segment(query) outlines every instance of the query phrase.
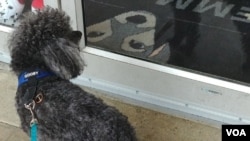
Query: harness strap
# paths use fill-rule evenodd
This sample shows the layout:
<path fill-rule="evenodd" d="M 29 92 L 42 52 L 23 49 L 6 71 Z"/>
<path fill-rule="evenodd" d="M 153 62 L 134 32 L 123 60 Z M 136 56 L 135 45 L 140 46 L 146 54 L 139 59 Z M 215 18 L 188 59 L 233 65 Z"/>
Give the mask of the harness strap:
<path fill-rule="evenodd" d="M 46 77 L 55 75 L 55 74 L 49 71 L 47 71 L 39 69 L 34 69 L 36 70 L 27 71 L 20 74 L 18 78 L 18 87 L 19 87 L 25 83 L 27 83 L 28 87 L 25 92 L 23 99 L 24 104 L 28 104 L 32 102 L 37 95 L 39 93 L 37 92 L 39 79 L 45 78 Z"/>
<path fill-rule="evenodd" d="M 37 141 L 37 125 L 38 123 L 35 111 L 34 111 L 36 103 L 41 103 L 41 102 L 43 98 L 43 95 L 40 91 L 39 93 L 37 92 L 39 79 L 43 79 L 42 78 L 54 75 L 54 73 L 42 70 L 37 69 L 37 70 L 30 71 L 22 73 L 20 75 L 18 78 L 18 86 L 19 88 L 22 84 L 27 83 L 28 88 L 26 90 L 23 99 L 24 104 L 25 108 L 29 110 L 32 118 L 30 124 L 30 140 L 33 141 Z"/>
<path fill-rule="evenodd" d="M 35 70 L 22 72 L 19 76 L 18 79 L 18 87 L 25 83 L 29 82 L 30 81 L 29 78 L 34 77 L 37 79 L 39 79 L 50 76 L 54 76 L 55 74 L 53 72 L 49 71 L 41 70 L 42 69 L 37 69 Z"/>
<path fill-rule="evenodd" d="M 25 103 L 26 104 L 31 103 L 36 95 L 37 95 L 37 91 L 38 81 L 35 77 L 31 77 L 31 79 L 30 77 L 28 83 L 29 87 L 27 89 L 23 98 L 23 100 Z"/>

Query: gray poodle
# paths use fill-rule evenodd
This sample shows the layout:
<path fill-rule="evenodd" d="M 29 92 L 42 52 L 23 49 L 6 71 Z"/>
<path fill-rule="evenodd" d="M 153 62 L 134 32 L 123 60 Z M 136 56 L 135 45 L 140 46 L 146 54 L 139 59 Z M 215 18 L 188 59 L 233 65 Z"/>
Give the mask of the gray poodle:
<path fill-rule="evenodd" d="M 24 15 L 24 19 L 20 20 L 20 25 L 13 33 L 10 39 L 9 47 L 12 59 L 10 65 L 13 71 L 18 77 L 18 87 L 16 97 L 16 108 L 21 121 L 21 128 L 28 134 L 32 133 L 30 127 L 33 123 L 37 123 L 37 140 L 40 141 L 136 141 L 135 132 L 124 115 L 121 114 L 118 110 L 103 103 L 103 101 L 86 92 L 79 87 L 71 83 L 69 79 L 77 77 L 83 70 L 84 63 L 80 56 L 78 44 L 83 34 L 79 31 L 73 31 L 70 25 L 70 19 L 63 11 L 47 7 L 42 10 L 32 13 L 31 12 Z"/>

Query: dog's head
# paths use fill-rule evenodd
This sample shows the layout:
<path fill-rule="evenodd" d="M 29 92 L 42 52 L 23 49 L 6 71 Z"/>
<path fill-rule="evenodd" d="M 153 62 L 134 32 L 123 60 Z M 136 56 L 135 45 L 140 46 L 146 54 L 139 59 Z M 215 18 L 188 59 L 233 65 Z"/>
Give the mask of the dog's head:
<path fill-rule="evenodd" d="M 53 72 L 60 77 L 64 79 L 68 79 L 73 78 L 77 76 L 82 72 L 84 63 L 81 57 L 78 44 L 81 38 L 82 34 L 80 31 L 73 31 L 70 25 L 70 18 L 63 12 L 57 9 L 47 7 L 42 10 L 37 11 L 32 13 L 32 12 L 26 14 L 20 23 L 20 24 L 13 33 L 10 39 L 9 47 L 11 54 L 11 68 L 17 75 L 24 71 L 28 69 L 44 69 L 49 70 Z"/>

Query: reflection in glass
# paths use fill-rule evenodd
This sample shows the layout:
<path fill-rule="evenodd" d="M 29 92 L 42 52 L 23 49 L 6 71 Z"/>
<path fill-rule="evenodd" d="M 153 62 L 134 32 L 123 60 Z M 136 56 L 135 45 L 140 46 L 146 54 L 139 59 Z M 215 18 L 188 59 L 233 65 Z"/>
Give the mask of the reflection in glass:
<path fill-rule="evenodd" d="M 237 80 L 243 82 L 250 82 L 250 0 L 157 0 L 83 0 L 85 18 L 87 39 L 87 45 L 109 51 L 133 57 L 164 65 L 172 65 L 180 67 L 184 69 L 192 70 L 209 74 L 224 79 Z"/>

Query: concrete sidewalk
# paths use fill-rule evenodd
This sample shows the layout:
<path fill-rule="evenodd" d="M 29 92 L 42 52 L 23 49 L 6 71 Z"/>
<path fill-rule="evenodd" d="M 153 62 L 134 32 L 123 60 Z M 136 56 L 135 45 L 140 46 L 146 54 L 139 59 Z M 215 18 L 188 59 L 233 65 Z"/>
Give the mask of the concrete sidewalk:
<path fill-rule="evenodd" d="M 29 137 L 25 134 L 23 132 L 21 129 L 15 126 L 13 126 L 3 123 L 0 122 L 0 141 L 29 141 Z"/>
<path fill-rule="evenodd" d="M 136 130 L 139 141 L 221 141 L 221 133 L 220 129 L 219 129 L 202 124 L 164 114 L 143 108 L 126 104 L 117 99 L 114 98 L 107 95 L 103 92 L 87 88 L 83 88 L 88 91 L 103 99 L 106 103 L 119 109 L 123 113 L 129 117 L 129 120 Z M 14 74 L 9 71 L 8 65 L 0 63 L 0 141 L 28 141 L 29 137 L 25 134 L 22 131 L 19 127 L 20 123 L 14 107 L 14 99 L 16 90 L 17 82 L 16 76 L 12 75 Z"/>

